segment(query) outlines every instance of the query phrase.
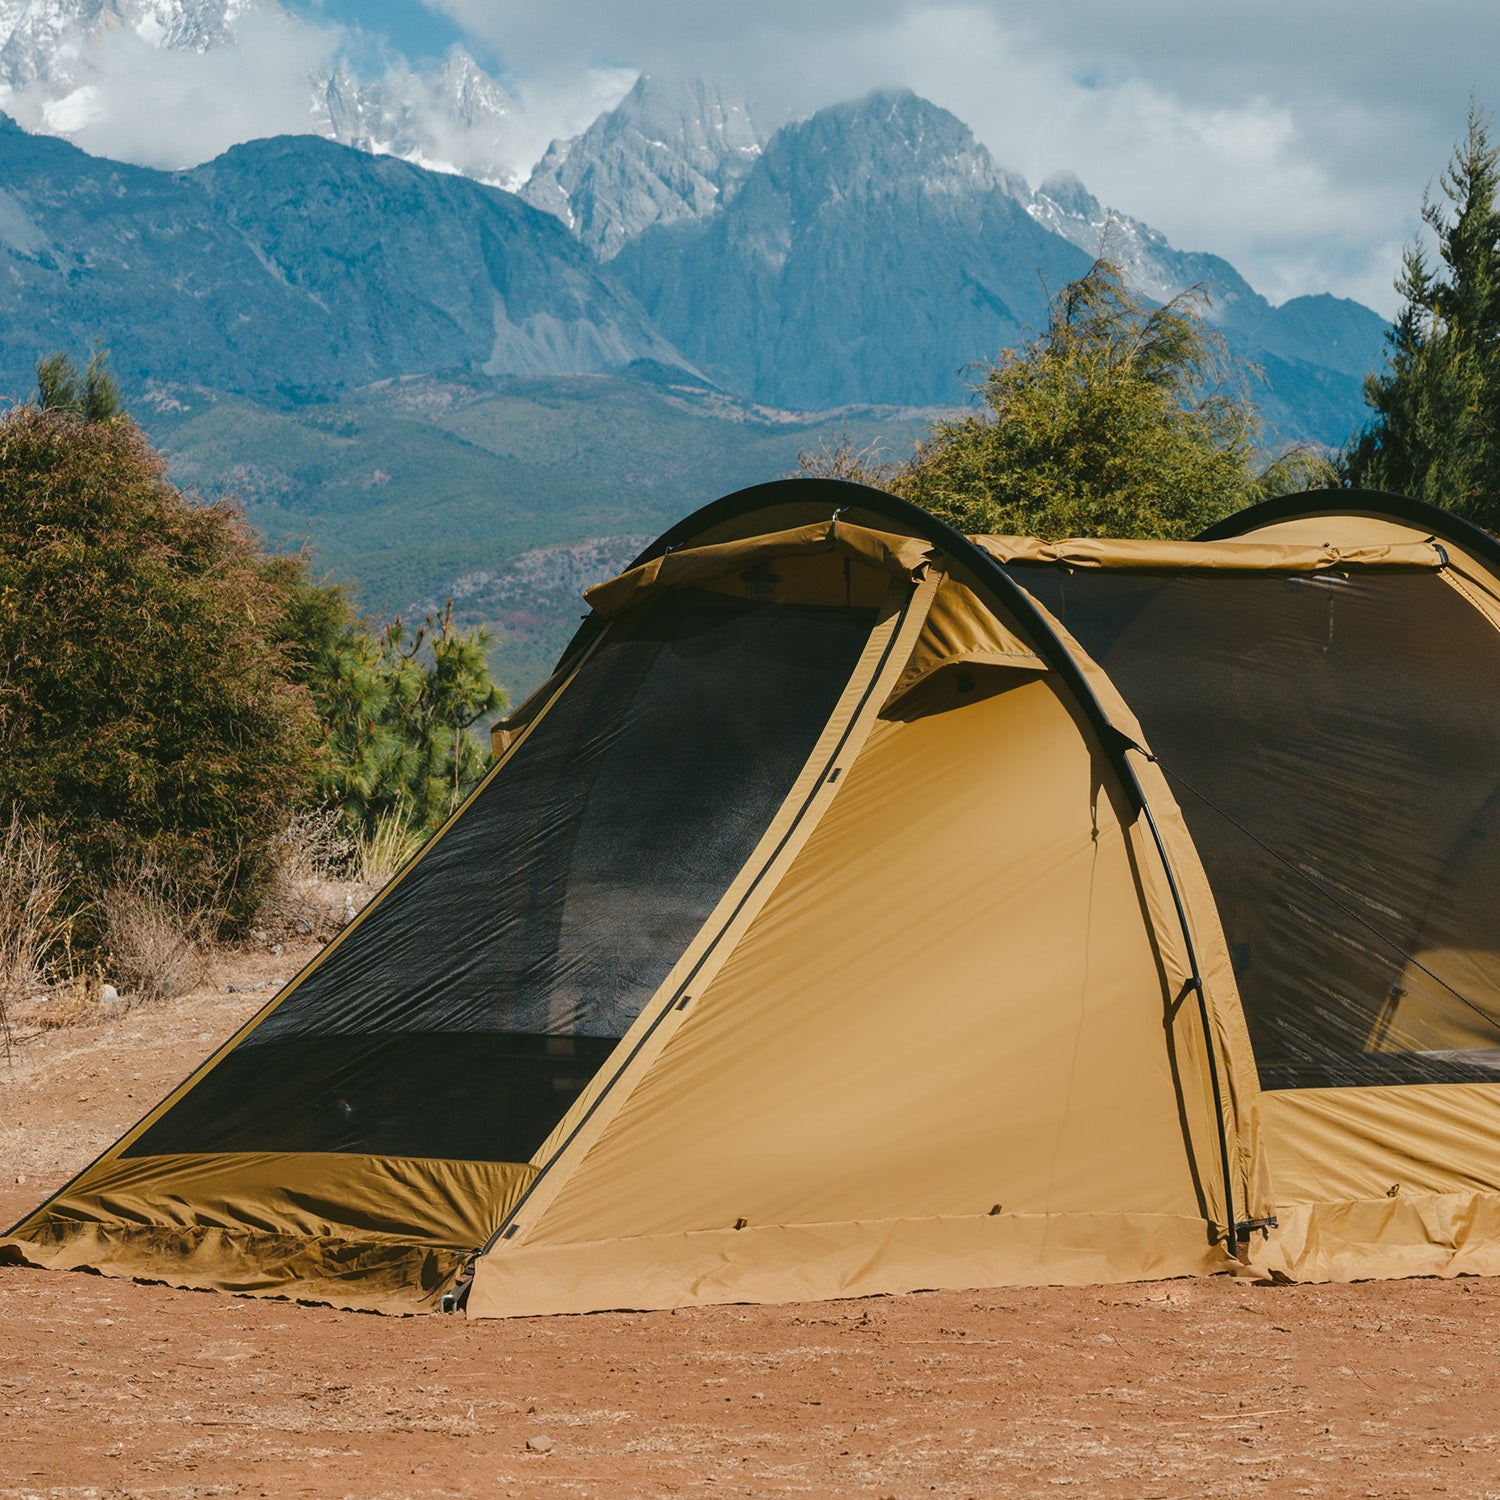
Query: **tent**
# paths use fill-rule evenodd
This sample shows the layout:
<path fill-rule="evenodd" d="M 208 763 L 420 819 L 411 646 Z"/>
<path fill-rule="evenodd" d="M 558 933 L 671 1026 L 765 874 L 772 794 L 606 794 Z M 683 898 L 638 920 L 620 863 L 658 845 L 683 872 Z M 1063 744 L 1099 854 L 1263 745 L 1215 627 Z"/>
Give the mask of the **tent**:
<path fill-rule="evenodd" d="M 1325 491 L 1259 505 L 1192 542 L 967 538 L 889 495 L 833 481 L 793 480 L 750 489 L 699 510 L 587 597 L 592 609 L 554 676 L 497 731 L 495 769 L 416 860 L 264 1010 L 103 1156 L 0 1242 L 8 1259 L 392 1311 L 463 1305 L 482 1316 L 1195 1275 L 1250 1266 L 1297 1280 L 1500 1271 L 1500 544 L 1450 515 L 1393 496 Z"/>

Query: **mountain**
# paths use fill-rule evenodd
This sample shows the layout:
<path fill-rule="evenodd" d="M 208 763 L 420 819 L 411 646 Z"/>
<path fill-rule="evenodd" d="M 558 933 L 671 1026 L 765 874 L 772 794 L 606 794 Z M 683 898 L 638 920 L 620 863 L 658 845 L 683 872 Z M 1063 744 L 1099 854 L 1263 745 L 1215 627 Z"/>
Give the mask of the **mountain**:
<path fill-rule="evenodd" d="M 118 108 L 120 72 L 141 59 L 141 48 L 167 53 L 234 52 L 252 27 L 263 37 L 284 28 L 290 44 L 299 21 L 277 0 L 0 0 L 0 106 L 32 129 L 72 138 L 96 123 L 101 91 L 111 92 Z M 305 78 L 307 131 L 376 154 L 390 155 L 508 189 L 519 186 L 526 173 L 518 168 L 514 105 L 504 88 L 458 45 L 440 64 L 419 70 L 355 36 L 327 67 L 315 68 Z"/>
<path fill-rule="evenodd" d="M 962 367 L 1012 344 L 1045 314 L 1047 287 L 1058 288 L 1087 269 L 1091 257 L 1036 222 L 1018 200 L 1014 183 L 957 118 L 907 91 L 879 91 L 858 102 L 835 106 L 777 131 L 724 209 L 708 218 L 650 227 L 626 245 L 610 264 L 668 335 L 695 363 L 730 388 L 770 405 L 813 409 L 860 401 L 915 405 L 950 403 L 962 397 Z"/>
<path fill-rule="evenodd" d="M 426 73 L 389 70 L 383 77 L 362 82 L 347 64 L 340 63 L 323 78 L 316 79 L 311 121 L 316 133 L 373 154 L 392 155 L 432 170 L 460 174 L 488 184 L 513 189 L 519 185 L 511 136 L 515 106 L 506 91 L 462 47 L 453 48 L 440 68 Z"/>
<path fill-rule="evenodd" d="M 1120 211 L 1106 208 L 1070 173 L 1050 178 L 1022 199 L 1035 219 L 1092 255 L 1106 249 L 1124 268 L 1133 283 L 1151 298 L 1162 302 L 1192 286 L 1204 287 L 1212 298 L 1208 320 L 1242 338 L 1241 351 L 1254 360 L 1266 358 L 1328 370 L 1361 380 L 1378 360 L 1384 348 L 1385 320 L 1361 303 L 1325 295 L 1297 297 L 1277 307 L 1255 291 L 1229 262 L 1213 254 L 1177 250 L 1158 230 Z"/>
<path fill-rule="evenodd" d="M 964 372 L 1043 326 L 1048 295 L 1082 272 L 1102 249 L 1114 255 L 1148 296 L 1161 300 L 1200 283 L 1213 294 L 1210 318 L 1223 330 L 1233 354 L 1260 367 L 1265 382 L 1254 390 L 1274 441 L 1309 439 L 1333 445 L 1345 442 L 1362 411 L 1361 381 L 1382 353 L 1385 323 L 1368 308 L 1337 298 L 1300 298 L 1275 308 L 1221 257 L 1176 250 L 1158 230 L 1107 210 L 1074 178 L 1052 178 L 1034 193 L 1021 177 L 1004 170 L 956 117 L 906 90 L 885 90 L 784 127 L 773 136 L 735 190 L 715 211 L 651 225 L 627 240 L 610 265 L 684 354 L 731 390 L 770 405 L 815 408 L 859 400 L 912 405 L 955 404 L 965 396 Z M 585 136 L 567 157 L 583 181 Z"/>
<path fill-rule="evenodd" d="M 1215 320 L 1233 321 L 1242 302 L 1265 303 L 1230 263 L 1215 255 L 1176 250 L 1160 231 L 1118 210 L 1107 208 L 1070 172 L 1049 177 L 1033 192 L 1017 179 L 1018 197 L 1037 221 L 1094 257 L 1105 251 L 1119 262 L 1135 286 L 1152 299 L 1162 303 L 1191 286 L 1202 285 L 1211 289 Z"/>
<path fill-rule="evenodd" d="M 728 201 L 761 154 L 763 139 L 745 104 L 725 100 L 717 87 L 701 80 L 662 80 L 642 74 L 620 105 L 600 115 L 581 136 L 553 142 L 520 192 L 527 201 L 562 220 L 601 260 L 610 261 L 627 242 L 651 227 L 707 217 Z"/>
<path fill-rule="evenodd" d="M 40 84 L 55 103 L 88 81 L 90 52 L 114 34 L 127 32 L 146 44 L 172 51 L 201 52 L 232 42 L 238 20 L 263 0 L 0 0 L 0 81 L 7 90 L 18 91 Z"/>
<path fill-rule="evenodd" d="M 678 366 L 683 361 L 634 303 L 560 224 L 505 192 L 308 137 L 281 137 L 241 146 L 190 172 L 167 173 L 96 159 L 57 139 L 29 135 L 0 116 L 0 390 L 24 391 L 39 353 L 105 343 L 127 388 L 171 381 L 271 399 L 302 400 L 404 374 L 449 371 L 542 375 L 621 369 L 640 359 Z"/>

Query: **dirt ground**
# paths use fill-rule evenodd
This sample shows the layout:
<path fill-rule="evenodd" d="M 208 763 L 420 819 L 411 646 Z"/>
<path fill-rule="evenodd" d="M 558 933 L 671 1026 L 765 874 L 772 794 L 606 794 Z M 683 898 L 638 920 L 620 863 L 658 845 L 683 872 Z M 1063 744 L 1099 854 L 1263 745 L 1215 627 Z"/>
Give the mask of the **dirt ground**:
<path fill-rule="evenodd" d="M 1274 1289 L 1228 1278 L 1125 1287 L 934 1294 L 775 1308 L 750 1307 L 477 1323 L 450 1316 L 392 1319 L 68 1274 L 0 1269 L 0 1497 L 295 1497 L 744 1495 L 1026 1497 L 1066 1493 L 1104 1497 L 1500 1495 L 1500 1282 L 1477 1279 Z M 101 1150 L 292 974 L 306 953 L 244 955 L 187 997 L 95 1024 L 24 1033 L 10 1065 L 0 1061 L 0 1225 L 16 1219 Z"/>

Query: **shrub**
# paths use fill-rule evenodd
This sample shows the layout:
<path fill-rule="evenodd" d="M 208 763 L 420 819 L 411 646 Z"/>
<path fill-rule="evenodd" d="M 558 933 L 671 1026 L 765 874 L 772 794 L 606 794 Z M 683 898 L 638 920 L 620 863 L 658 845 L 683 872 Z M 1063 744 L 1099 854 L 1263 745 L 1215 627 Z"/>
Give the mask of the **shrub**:
<path fill-rule="evenodd" d="M 203 977 L 226 907 L 224 889 L 232 883 L 233 870 L 226 870 L 218 881 L 205 880 L 201 868 L 190 877 L 163 864 L 155 855 L 148 852 L 136 866 L 123 868 L 99 893 L 94 906 L 99 940 L 109 976 L 133 1003 L 172 999 L 190 990 Z"/>
<path fill-rule="evenodd" d="M 193 505 L 166 480 L 164 462 L 133 424 L 122 418 L 94 422 L 67 410 L 21 407 L 0 418 L 0 654 L 8 665 L 0 689 L 0 804 L 45 822 L 84 886 L 100 890 L 152 864 L 181 886 L 221 890 L 229 917 L 247 916 L 271 865 L 273 839 L 311 782 L 315 736 L 311 696 L 292 680 L 283 629 L 288 592 L 240 514 L 229 505 Z"/>

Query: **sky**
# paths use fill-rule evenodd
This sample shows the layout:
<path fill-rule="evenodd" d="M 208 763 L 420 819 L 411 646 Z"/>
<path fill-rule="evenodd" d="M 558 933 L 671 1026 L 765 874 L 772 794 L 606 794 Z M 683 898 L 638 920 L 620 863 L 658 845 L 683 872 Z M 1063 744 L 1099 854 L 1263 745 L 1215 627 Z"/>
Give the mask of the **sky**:
<path fill-rule="evenodd" d="M 306 72 L 342 53 L 374 72 L 404 60 L 428 66 L 462 43 L 514 97 L 513 166 L 523 174 L 553 136 L 575 133 L 625 92 L 638 71 L 710 77 L 774 122 L 885 86 L 905 85 L 959 115 L 1004 165 L 1036 184 L 1058 170 L 1073 171 L 1103 202 L 1160 228 L 1178 248 L 1223 254 L 1272 300 L 1329 290 L 1392 313 L 1401 246 L 1417 231 L 1419 203 L 1463 131 L 1471 92 L 1482 106 L 1500 106 L 1500 11 L 1493 1 L 1287 0 L 1132 0 L 747 0 L 284 0 L 295 22 L 247 27 L 237 54 L 154 56 L 131 35 L 109 38 L 89 90 L 52 108 L 51 124 L 90 149 L 162 166 L 186 166 L 251 136 L 295 129 L 305 113 Z"/>

